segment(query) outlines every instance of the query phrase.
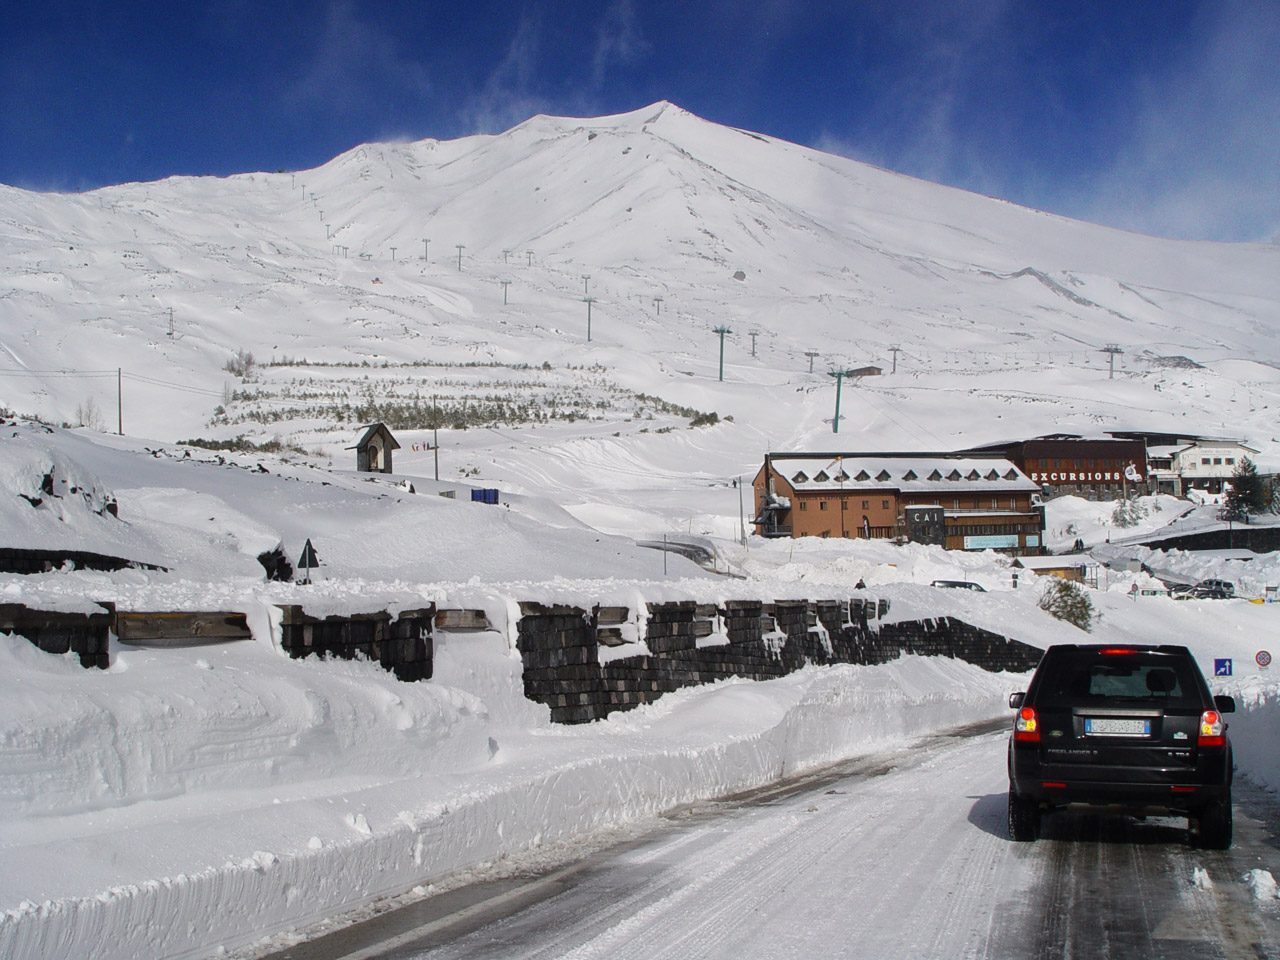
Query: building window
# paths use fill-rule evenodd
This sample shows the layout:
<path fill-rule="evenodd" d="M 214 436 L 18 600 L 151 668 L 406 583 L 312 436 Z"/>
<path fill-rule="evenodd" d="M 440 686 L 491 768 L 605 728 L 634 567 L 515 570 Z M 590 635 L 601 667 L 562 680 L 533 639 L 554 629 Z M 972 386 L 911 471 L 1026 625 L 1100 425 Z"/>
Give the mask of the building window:
<path fill-rule="evenodd" d="M 824 530 L 821 534 L 822 539 L 823 538 L 829 538 L 830 536 L 830 531 L 828 530 Z"/>
<path fill-rule="evenodd" d="M 887 500 L 882 500 L 882 509 L 886 509 L 885 510 L 889 509 L 889 501 Z"/>
<path fill-rule="evenodd" d="M 1222 458 L 1213 458 L 1213 464 L 1216 465 L 1221 465 L 1222 463 Z"/>
<path fill-rule="evenodd" d="M 824 511 L 828 509 L 828 502 L 824 500 L 819 502 L 819 506 L 820 510 Z"/>
<path fill-rule="evenodd" d="M 864 510 L 869 509 L 869 501 L 863 499 L 862 504 L 862 509 Z"/>
<path fill-rule="evenodd" d="M 1235 457 L 1227 457 L 1224 462 L 1228 465 L 1235 465 Z"/>
<path fill-rule="evenodd" d="M 1201 459 L 1201 465 L 1210 465 L 1210 458 L 1206 457 Z"/>
<path fill-rule="evenodd" d="M 798 502 L 799 510 L 803 511 L 807 511 L 807 502 L 802 500 Z"/>

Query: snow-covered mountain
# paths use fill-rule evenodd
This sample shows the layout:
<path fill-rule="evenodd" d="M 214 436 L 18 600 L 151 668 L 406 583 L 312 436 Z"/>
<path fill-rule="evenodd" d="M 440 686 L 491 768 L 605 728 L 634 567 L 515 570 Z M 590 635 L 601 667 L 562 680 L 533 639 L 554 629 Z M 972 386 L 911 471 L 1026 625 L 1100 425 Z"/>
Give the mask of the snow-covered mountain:
<path fill-rule="evenodd" d="M 356 423 L 385 418 L 399 429 L 398 472 L 430 474 L 429 423 L 473 428 L 442 431 L 442 473 L 521 492 L 548 493 L 605 527 L 677 526 L 726 533 L 739 508 L 724 481 L 753 472 L 766 448 L 933 449 L 1049 432 L 1137 428 L 1239 436 L 1280 461 L 1275 412 L 1280 404 L 1280 246 L 1170 242 L 1080 223 L 894 174 L 765 136 L 708 123 L 668 103 L 597 120 L 536 117 L 501 135 L 356 147 L 316 170 L 168 180 L 63 196 L 0 188 L 0 407 L 157 439 L 278 439 L 344 466 Z M 830 432 L 836 392 L 827 370 L 875 364 L 886 372 L 844 393 L 840 436 Z M 691 417 L 712 412 L 733 422 L 687 430 Z M 1108 344 L 1123 350 L 1110 377 Z M 720 327 L 728 327 L 720 382 Z"/>

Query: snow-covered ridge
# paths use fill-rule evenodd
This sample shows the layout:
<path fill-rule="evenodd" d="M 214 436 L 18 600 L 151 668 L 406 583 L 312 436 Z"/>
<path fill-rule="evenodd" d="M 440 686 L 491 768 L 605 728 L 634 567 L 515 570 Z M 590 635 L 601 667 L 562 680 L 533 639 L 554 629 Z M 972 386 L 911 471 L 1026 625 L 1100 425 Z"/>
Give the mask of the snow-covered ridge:
<path fill-rule="evenodd" d="M 89 398 L 100 427 L 116 414 L 115 368 L 123 369 L 123 421 L 128 434 L 169 439 L 277 436 L 336 457 L 349 441 L 334 409 L 433 396 L 447 403 L 532 399 L 513 377 L 485 384 L 461 375 L 476 360 L 551 366 L 558 377 L 598 366 L 618 386 L 737 422 L 700 453 L 716 476 L 745 472 L 767 444 L 800 450 L 829 430 L 825 369 L 857 363 L 901 361 L 902 372 L 858 387 L 861 407 L 846 426 L 862 449 L 944 449 L 1006 436 L 1127 427 L 1241 434 L 1275 458 L 1268 411 L 1275 409 L 1280 346 L 1272 318 L 1280 301 L 1277 247 L 1161 241 L 1074 222 L 901 176 L 764 136 L 707 123 L 671 104 L 598 119 L 536 117 L 501 135 L 358 146 L 316 170 L 124 185 L 77 196 L 0 191 L 0 321 L 0 405 L 73 423 Z M 648 445 L 624 413 L 604 407 L 583 435 L 635 449 Z M 720 385 L 711 330 L 729 327 L 727 380 Z M 261 363 L 246 382 L 223 369 L 239 349 Z M 1107 343 L 1123 347 L 1121 380 L 1100 377 Z M 1140 357 L 1184 356 L 1204 367 L 1188 372 L 1142 363 Z M 263 365 L 270 359 L 336 364 L 322 371 Z M 437 365 L 392 378 L 379 370 L 425 360 Z M 609 385 L 589 382 L 582 389 L 607 403 Z M 596 299 L 589 344 L 583 296 Z M 821 362 L 810 377 L 807 352 L 817 347 Z"/>

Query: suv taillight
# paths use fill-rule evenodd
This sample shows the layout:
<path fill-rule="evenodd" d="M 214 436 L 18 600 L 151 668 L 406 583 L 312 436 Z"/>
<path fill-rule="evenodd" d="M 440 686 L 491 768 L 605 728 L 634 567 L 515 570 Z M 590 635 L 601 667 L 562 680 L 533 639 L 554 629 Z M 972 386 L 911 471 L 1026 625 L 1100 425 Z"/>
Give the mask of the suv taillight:
<path fill-rule="evenodd" d="M 1018 741 L 1039 742 L 1041 738 L 1039 729 L 1038 716 L 1034 707 L 1022 707 L 1019 711 L 1015 722 L 1014 739 Z"/>
<path fill-rule="evenodd" d="M 1226 724 L 1221 714 L 1213 710 L 1203 711 L 1200 721 L 1198 745 L 1204 747 L 1225 746 L 1225 734 Z"/>

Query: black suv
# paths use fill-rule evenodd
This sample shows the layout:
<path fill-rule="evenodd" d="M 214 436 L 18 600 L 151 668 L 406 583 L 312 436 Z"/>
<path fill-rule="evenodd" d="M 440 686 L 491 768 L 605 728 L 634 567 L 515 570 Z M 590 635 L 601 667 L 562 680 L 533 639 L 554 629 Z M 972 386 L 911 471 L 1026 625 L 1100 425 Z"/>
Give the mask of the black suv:
<path fill-rule="evenodd" d="M 1217 579 L 1206 579 L 1199 582 L 1192 588 L 1191 595 L 1196 598 L 1215 599 L 1232 599 L 1236 596 L 1234 584 L 1228 581 Z"/>
<path fill-rule="evenodd" d="M 1016 841 L 1035 840 L 1042 811 L 1071 807 L 1109 809 L 1122 813 L 1184 815 L 1198 824 L 1200 845 L 1223 850 L 1232 844 L 1231 788 L 1233 767 L 1224 714 L 1235 712 L 1235 700 L 1228 696 L 1212 696 L 1192 653 L 1183 646 L 1062 645 L 1047 648 L 1025 693 L 1012 693 L 1008 704 L 1017 711 L 1008 752 L 1009 779 L 1008 818 L 1010 837 Z"/>

